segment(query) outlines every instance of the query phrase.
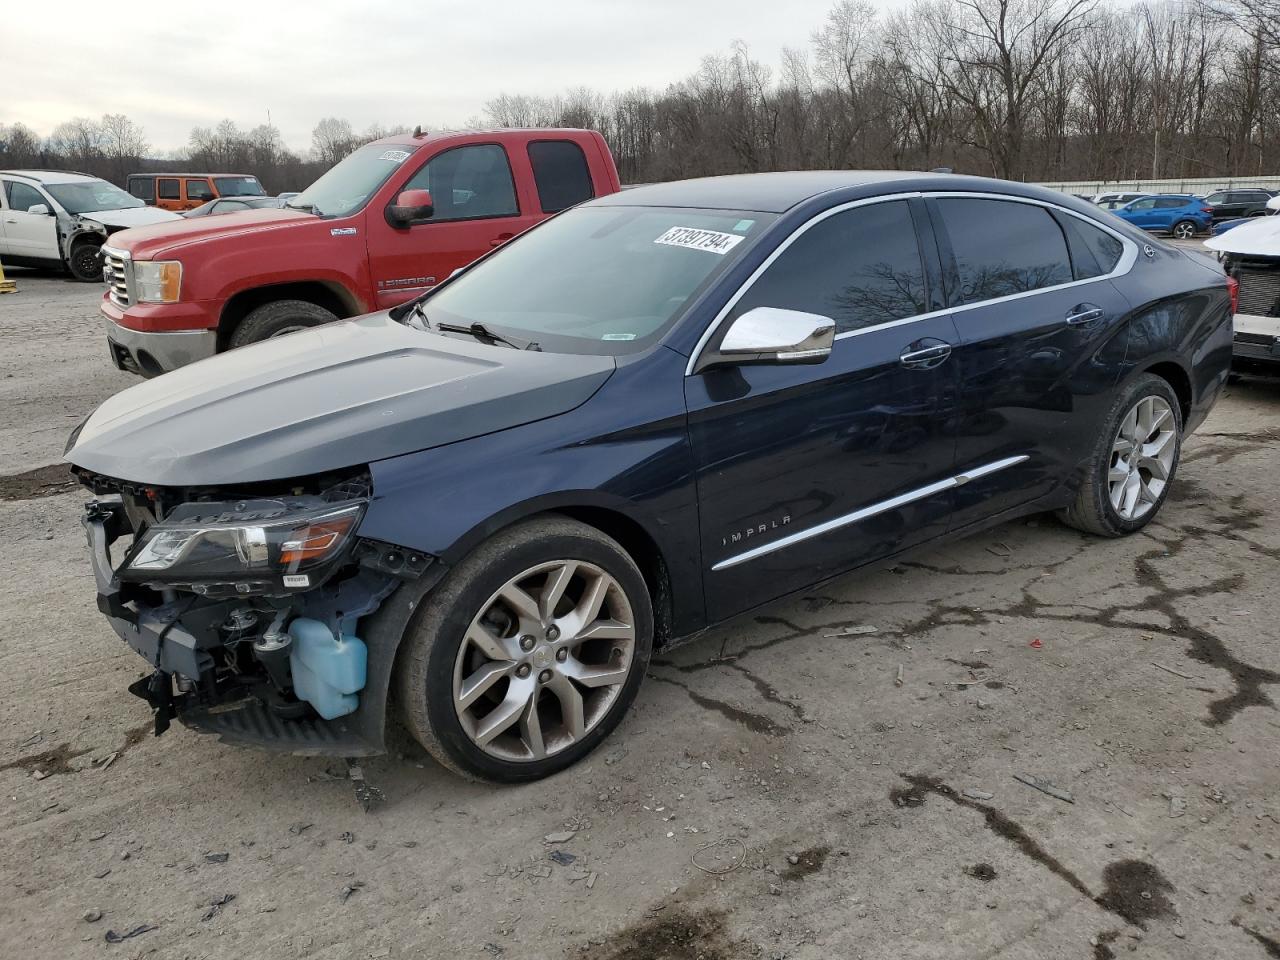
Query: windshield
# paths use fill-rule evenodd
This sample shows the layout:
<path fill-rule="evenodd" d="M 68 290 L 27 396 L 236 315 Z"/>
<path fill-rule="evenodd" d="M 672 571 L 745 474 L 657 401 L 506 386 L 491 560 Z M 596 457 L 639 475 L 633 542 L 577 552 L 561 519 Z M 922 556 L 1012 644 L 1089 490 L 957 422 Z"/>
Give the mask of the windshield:
<path fill-rule="evenodd" d="M 224 197 L 253 196 L 262 196 L 265 192 L 257 178 L 252 176 L 243 176 L 227 177 L 215 177 L 214 180 L 219 196 Z"/>
<path fill-rule="evenodd" d="M 468 325 L 478 322 L 500 333 L 538 342 L 544 350 L 588 354 L 624 354 L 644 348 L 665 331 L 695 295 L 701 292 L 751 245 L 743 240 L 758 237 L 776 216 L 754 212 L 668 208 L 599 206 L 575 208 L 550 220 L 458 277 L 423 304 L 429 322 Z"/>
<path fill-rule="evenodd" d="M 412 153 L 413 149 L 382 144 L 368 144 L 351 154 L 323 175 L 305 190 L 286 202 L 289 207 L 312 207 L 315 214 L 323 216 L 346 216 L 362 208 L 372 196 Z"/>
<path fill-rule="evenodd" d="M 118 210 L 145 206 L 144 202 L 103 179 L 70 183 L 47 184 L 43 186 L 67 212 L 74 214 L 101 211 Z"/>

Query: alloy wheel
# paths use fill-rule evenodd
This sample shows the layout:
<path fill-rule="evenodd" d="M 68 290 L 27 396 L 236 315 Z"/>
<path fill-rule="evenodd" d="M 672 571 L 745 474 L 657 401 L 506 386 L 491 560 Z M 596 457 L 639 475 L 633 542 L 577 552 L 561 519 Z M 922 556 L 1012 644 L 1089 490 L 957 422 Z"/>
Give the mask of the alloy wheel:
<path fill-rule="evenodd" d="M 455 660 L 452 688 L 455 713 L 470 740 L 491 756 L 510 761 L 542 760 L 580 741 L 605 717 L 623 689 L 633 666 L 636 640 L 635 621 L 630 603 L 619 582 L 602 568 L 584 561 L 559 560 L 537 565 L 512 578 L 490 597 L 469 625 Z"/>
<path fill-rule="evenodd" d="M 1176 418 L 1168 402 L 1161 396 L 1146 396 L 1139 400 L 1122 420 L 1113 443 L 1108 474 L 1109 499 L 1113 508 L 1122 519 L 1132 522 L 1141 519 L 1158 503 L 1172 473 L 1176 454 Z"/>
<path fill-rule="evenodd" d="M 1193 238 L 1195 233 L 1195 227 L 1187 222 L 1182 222 L 1175 226 L 1173 233 L 1176 238 L 1185 240 Z"/>

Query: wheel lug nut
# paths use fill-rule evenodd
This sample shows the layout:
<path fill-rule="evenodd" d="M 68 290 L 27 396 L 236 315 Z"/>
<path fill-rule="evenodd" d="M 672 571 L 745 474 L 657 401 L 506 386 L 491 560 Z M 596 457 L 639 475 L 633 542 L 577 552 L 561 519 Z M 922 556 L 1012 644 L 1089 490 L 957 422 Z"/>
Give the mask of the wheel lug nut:
<path fill-rule="evenodd" d="M 560 635 L 560 631 L 558 627 L 553 624 L 547 628 L 546 635 L 547 639 L 553 642 L 559 639 Z"/>
<path fill-rule="evenodd" d="M 550 669 L 545 669 L 539 673 L 539 682 L 546 684 L 548 682 L 552 679 L 552 673 Z"/>
<path fill-rule="evenodd" d="M 557 651 L 556 656 L 557 661 L 564 663 L 567 659 L 568 653 L 568 648 L 562 648 Z"/>
<path fill-rule="evenodd" d="M 516 671 L 518 677 L 522 679 L 528 677 L 531 672 L 531 667 L 527 664 L 521 664 Z"/>
<path fill-rule="evenodd" d="M 519 644 L 523 651 L 527 652 L 533 649 L 536 644 L 535 638 L 531 635 L 524 635 L 520 637 Z"/>

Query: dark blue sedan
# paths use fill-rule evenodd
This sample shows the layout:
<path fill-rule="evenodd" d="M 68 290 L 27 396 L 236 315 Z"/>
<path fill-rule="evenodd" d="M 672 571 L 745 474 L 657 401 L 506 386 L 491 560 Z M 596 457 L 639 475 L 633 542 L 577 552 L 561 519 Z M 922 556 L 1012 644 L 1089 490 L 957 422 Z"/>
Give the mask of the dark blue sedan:
<path fill-rule="evenodd" d="M 101 611 L 155 671 L 130 688 L 153 708 L 158 731 L 173 718 L 224 738 L 303 753 L 351 756 L 382 752 L 390 698 L 410 731 L 443 763 L 465 775 L 506 782 L 543 777 L 585 756 L 615 727 L 636 696 L 652 652 L 746 611 L 864 565 L 1030 513 L 1054 510 L 1067 524 L 1102 538 L 1133 534 L 1154 519 L 1169 495 L 1184 438 L 1203 421 L 1226 381 L 1233 347 L 1229 281 L 1211 260 L 1172 248 L 1084 202 L 1032 186 L 946 174 L 828 172 L 742 176 L 650 186 L 590 201 L 531 229 L 410 305 L 248 346 L 133 387 L 107 401 L 73 433 L 66 457 L 97 496 L 85 516 Z"/>

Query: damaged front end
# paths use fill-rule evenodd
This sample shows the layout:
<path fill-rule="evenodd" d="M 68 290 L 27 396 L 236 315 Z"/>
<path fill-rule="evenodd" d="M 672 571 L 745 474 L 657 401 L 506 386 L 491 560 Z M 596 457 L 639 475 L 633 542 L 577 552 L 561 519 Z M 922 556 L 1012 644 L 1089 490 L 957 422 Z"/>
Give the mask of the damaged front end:
<path fill-rule="evenodd" d="M 100 608 L 118 635 L 153 666 L 153 672 L 128 688 L 154 709 L 157 736 L 176 718 L 188 726 L 232 741 L 310 755 L 362 756 L 382 752 L 387 688 L 397 645 L 418 596 L 440 575 L 439 563 L 424 554 L 360 537 L 357 532 L 371 495 L 369 474 L 358 472 L 228 488 L 167 488 L 128 483 L 77 469 L 81 481 L 97 495 L 83 513 Z"/>

